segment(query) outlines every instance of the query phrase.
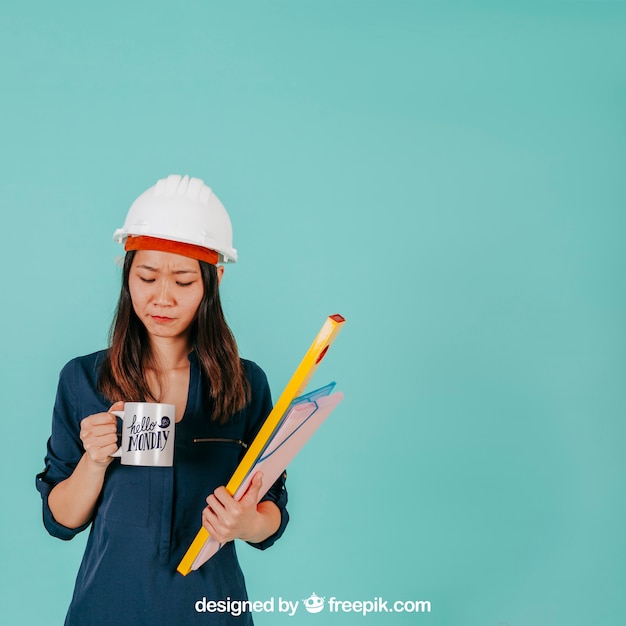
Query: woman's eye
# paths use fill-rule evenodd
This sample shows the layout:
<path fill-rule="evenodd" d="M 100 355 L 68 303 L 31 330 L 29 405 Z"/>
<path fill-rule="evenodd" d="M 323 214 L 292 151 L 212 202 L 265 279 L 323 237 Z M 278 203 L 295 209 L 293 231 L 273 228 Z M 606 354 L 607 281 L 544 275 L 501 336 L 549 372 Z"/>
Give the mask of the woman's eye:
<path fill-rule="evenodd" d="M 146 278 L 139 276 L 140 280 L 145 283 L 151 283 L 155 282 L 155 279 L 153 278 Z"/>
<path fill-rule="evenodd" d="M 193 282 L 187 282 L 185 283 L 177 281 L 177 285 L 183 287 L 187 287 L 193 284 Z"/>

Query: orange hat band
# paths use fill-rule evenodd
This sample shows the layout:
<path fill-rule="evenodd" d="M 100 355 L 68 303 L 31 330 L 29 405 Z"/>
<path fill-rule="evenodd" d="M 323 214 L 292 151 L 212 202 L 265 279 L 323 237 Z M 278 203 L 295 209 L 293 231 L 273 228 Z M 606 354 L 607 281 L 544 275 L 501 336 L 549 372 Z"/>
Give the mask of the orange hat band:
<path fill-rule="evenodd" d="M 128 236 L 125 243 L 125 250 L 156 250 L 180 255 L 206 262 L 213 265 L 217 265 L 218 261 L 218 252 L 198 245 L 174 241 L 148 236 Z"/>

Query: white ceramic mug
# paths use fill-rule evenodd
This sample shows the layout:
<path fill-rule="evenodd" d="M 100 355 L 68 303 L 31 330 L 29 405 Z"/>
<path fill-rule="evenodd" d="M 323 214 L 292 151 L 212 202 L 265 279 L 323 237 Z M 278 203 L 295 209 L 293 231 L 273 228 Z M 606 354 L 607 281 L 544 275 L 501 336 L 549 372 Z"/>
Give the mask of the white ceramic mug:
<path fill-rule="evenodd" d="M 120 458 L 122 465 L 168 467 L 173 465 L 173 459 L 175 432 L 175 405 L 167 404 L 139 402 L 126 402 L 123 411 L 112 411 L 113 414 L 123 419 L 121 447 L 111 456 Z"/>

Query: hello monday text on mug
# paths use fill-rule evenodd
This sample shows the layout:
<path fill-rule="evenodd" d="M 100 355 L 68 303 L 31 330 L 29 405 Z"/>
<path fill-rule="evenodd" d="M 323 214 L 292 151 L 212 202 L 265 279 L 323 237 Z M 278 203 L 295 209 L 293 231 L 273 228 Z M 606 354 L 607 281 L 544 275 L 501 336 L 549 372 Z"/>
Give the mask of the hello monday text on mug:
<path fill-rule="evenodd" d="M 173 458 L 175 431 L 175 406 L 170 404 L 138 402 L 126 402 L 123 411 L 112 411 L 112 413 L 122 419 L 122 435 L 120 448 L 111 456 L 120 458 L 121 463 L 125 465 L 169 467 L 173 465 Z"/>

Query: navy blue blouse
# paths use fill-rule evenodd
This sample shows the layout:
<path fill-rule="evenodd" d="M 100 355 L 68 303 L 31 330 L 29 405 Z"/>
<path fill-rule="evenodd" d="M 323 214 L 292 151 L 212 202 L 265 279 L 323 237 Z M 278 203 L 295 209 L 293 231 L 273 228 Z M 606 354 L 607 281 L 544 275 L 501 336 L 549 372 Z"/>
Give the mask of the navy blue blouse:
<path fill-rule="evenodd" d="M 110 404 L 97 390 L 98 369 L 106 352 L 102 351 L 69 361 L 62 370 L 53 414 L 52 433 L 48 443 L 44 472 L 37 476 L 37 487 L 42 496 L 44 525 L 51 535 L 67 540 L 91 525 L 85 553 L 78 573 L 73 597 L 65 622 L 66 626 L 144 625 L 161 626 L 201 623 L 224 624 L 253 624 L 249 612 L 238 617 L 226 612 L 210 615 L 196 612 L 196 602 L 204 600 L 246 600 L 247 596 L 244 579 L 236 555 L 234 542 L 228 543 L 198 570 L 184 577 L 175 570 L 201 525 L 201 514 L 209 494 L 228 481 L 245 451 L 239 441 L 250 444 L 271 409 L 271 395 L 265 374 L 254 362 L 242 360 L 251 389 L 251 403 L 223 426 L 210 421 L 203 399 L 203 384 L 200 367 L 194 353 L 190 355 L 190 378 L 188 399 L 183 419 L 176 424 L 174 466 L 170 468 L 125 466 L 116 459 L 108 466 L 105 482 L 92 520 L 83 527 L 72 529 L 63 526 L 55 520 L 48 506 L 48 495 L 55 485 L 70 476 L 84 452 L 79 436 L 80 422 L 85 416 L 109 410 Z M 254 547 L 265 549 L 281 536 L 288 521 L 284 475 L 273 486 L 264 499 L 274 501 L 281 511 L 281 525 L 276 533 Z M 201 441 L 207 439 L 225 439 L 231 441 Z"/>

